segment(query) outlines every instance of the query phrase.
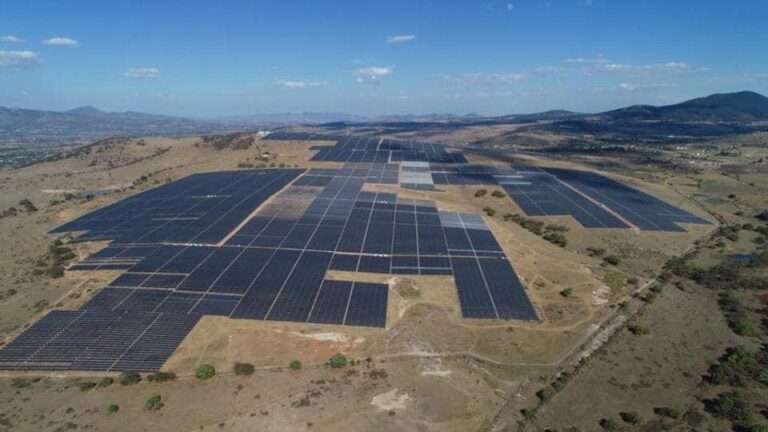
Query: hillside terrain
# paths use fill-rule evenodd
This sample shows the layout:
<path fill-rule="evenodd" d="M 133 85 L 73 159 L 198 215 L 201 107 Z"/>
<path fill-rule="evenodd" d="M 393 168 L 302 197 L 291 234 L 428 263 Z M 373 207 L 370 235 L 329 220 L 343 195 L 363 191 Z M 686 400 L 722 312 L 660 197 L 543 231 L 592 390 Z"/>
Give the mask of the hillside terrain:
<path fill-rule="evenodd" d="M 472 165 L 544 167 L 596 171 L 712 223 L 683 225 L 683 231 L 669 232 L 632 229 L 588 229 L 569 215 L 529 216 L 501 185 L 438 185 L 434 190 L 405 188 L 391 184 L 365 184 L 367 193 L 395 193 L 401 199 L 434 201 L 441 210 L 479 214 L 509 258 L 538 314 L 538 321 L 464 319 L 452 275 L 398 275 L 330 270 L 329 279 L 385 284 L 390 294 L 386 328 L 236 319 L 218 316 L 204 316 L 158 373 L 135 375 L 106 372 L 0 372 L 0 431 L 125 430 L 295 430 L 556 431 L 756 430 L 768 423 L 766 368 L 768 245 L 768 134 L 749 131 L 685 143 L 667 141 L 643 150 L 576 134 L 566 136 L 521 130 L 519 124 L 477 126 L 458 123 L 442 129 L 370 126 L 386 136 L 456 144 Z M 246 132 L 178 138 L 137 137 L 105 139 L 22 168 L 0 168 L 0 234 L 7 242 L 0 254 L 0 349 L 51 310 L 79 310 L 122 271 L 73 271 L 69 267 L 108 246 L 107 241 L 77 242 L 74 234 L 52 236 L 48 231 L 96 209 L 196 173 L 278 168 L 326 169 L 344 164 L 314 160 L 313 156 L 335 144 L 334 140 L 285 139 Z M 359 132 L 368 126 L 335 125 L 330 130 Z M 292 130 L 328 133 L 329 126 L 303 126 Z"/>

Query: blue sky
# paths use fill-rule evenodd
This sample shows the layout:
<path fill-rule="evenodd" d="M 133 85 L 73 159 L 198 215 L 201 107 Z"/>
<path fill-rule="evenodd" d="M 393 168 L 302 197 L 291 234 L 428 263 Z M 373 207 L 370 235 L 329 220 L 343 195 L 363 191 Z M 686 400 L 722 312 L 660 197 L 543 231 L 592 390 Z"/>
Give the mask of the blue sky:
<path fill-rule="evenodd" d="M 0 105 L 61 110 L 87 104 L 114 111 L 132 110 L 188 116 L 222 116 L 277 112 L 333 111 L 367 115 L 406 113 L 477 113 L 490 115 L 560 109 L 598 111 L 636 103 L 666 104 L 715 92 L 748 89 L 768 94 L 768 2 L 763 0 L 720 1 L 692 0 L 629 0 L 393 1 L 385 2 L 284 0 L 280 2 L 224 0 L 152 1 L 68 1 L 2 0 L 0 7 Z"/>

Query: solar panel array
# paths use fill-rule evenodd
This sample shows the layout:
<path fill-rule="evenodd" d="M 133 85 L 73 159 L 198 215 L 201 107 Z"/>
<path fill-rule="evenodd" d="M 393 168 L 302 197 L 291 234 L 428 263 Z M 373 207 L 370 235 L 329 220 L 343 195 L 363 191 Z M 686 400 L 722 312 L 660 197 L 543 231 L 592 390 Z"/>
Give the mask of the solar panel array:
<path fill-rule="evenodd" d="M 628 228 L 627 221 L 642 229 L 676 231 L 682 229 L 675 223 L 707 223 L 699 218 L 645 194 L 596 174 L 569 170 L 469 165 L 460 153 L 449 153 L 443 146 L 364 137 L 330 137 L 312 134 L 276 133 L 270 139 L 336 139 L 336 146 L 317 146 L 314 161 L 346 162 L 341 168 L 259 170 L 198 174 L 143 192 L 83 216 L 55 229 L 54 233 L 82 231 L 79 240 L 110 239 L 109 247 L 68 268 L 72 270 L 125 270 L 77 311 L 53 310 L 0 351 L 0 369 L 33 370 L 158 370 L 202 317 L 208 315 L 245 319 L 376 327 L 386 327 L 388 308 L 388 285 L 341 279 L 350 272 L 402 275 L 442 275 L 454 278 L 462 314 L 465 318 L 536 320 L 536 313 L 507 257 L 480 215 L 439 210 L 433 201 L 400 199 L 395 193 L 364 191 L 364 184 L 400 185 L 407 188 L 432 189 L 437 185 L 501 185 L 528 215 L 571 215 L 587 228 Z"/>
<path fill-rule="evenodd" d="M 215 244 L 221 240 L 266 199 L 281 189 L 304 171 L 296 169 L 278 169 L 206 173 L 193 175 L 135 195 L 87 214 L 55 229 L 51 233 L 86 231 L 81 240 L 109 239 L 117 243 L 148 244 L 166 242 L 182 242 Z"/>

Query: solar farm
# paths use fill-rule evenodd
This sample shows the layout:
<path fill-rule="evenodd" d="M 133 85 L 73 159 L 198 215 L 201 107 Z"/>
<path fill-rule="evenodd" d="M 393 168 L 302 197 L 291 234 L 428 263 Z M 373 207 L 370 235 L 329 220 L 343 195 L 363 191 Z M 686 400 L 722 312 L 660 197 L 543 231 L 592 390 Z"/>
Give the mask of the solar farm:
<path fill-rule="evenodd" d="M 312 168 L 240 170 L 194 174 L 129 197 L 86 214 L 51 230 L 52 235 L 74 234 L 76 242 L 109 241 L 109 246 L 68 267 L 69 272 L 110 270 L 123 272 L 77 310 L 52 310 L 0 350 L 0 370 L 159 371 L 203 316 L 379 329 L 385 332 L 395 318 L 389 311 L 390 288 L 387 284 L 329 277 L 329 273 L 452 277 L 462 320 L 537 322 L 541 318 L 508 256 L 482 214 L 446 210 L 435 200 L 406 198 L 405 193 L 375 191 L 375 185 L 403 191 L 439 191 L 443 187 L 493 185 L 501 188 L 528 217 L 568 216 L 585 229 L 685 232 L 685 224 L 708 224 L 703 219 L 648 194 L 599 174 L 579 170 L 518 165 L 474 165 L 459 151 L 442 145 L 380 138 L 279 132 L 269 135 L 270 140 L 332 140 L 336 145 L 313 146 Z"/>

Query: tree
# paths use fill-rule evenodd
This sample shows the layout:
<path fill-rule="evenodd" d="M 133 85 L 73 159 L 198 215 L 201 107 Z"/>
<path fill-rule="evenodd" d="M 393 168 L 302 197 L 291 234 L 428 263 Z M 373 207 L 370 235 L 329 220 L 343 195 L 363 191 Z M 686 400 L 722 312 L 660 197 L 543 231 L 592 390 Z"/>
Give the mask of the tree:
<path fill-rule="evenodd" d="M 294 360 L 290 362 L 289 367 L 290 369 L 294 370 L 298 370 L 302 369 L 302 363 L 298 360 Z"/>
<path fill-rule="evenodd" d="M 118 412 L 120 408 L 119 407 L 117 404 L 110 404 L 107 408 L 108 415 L 109 414 L 114 414 Z"/>

